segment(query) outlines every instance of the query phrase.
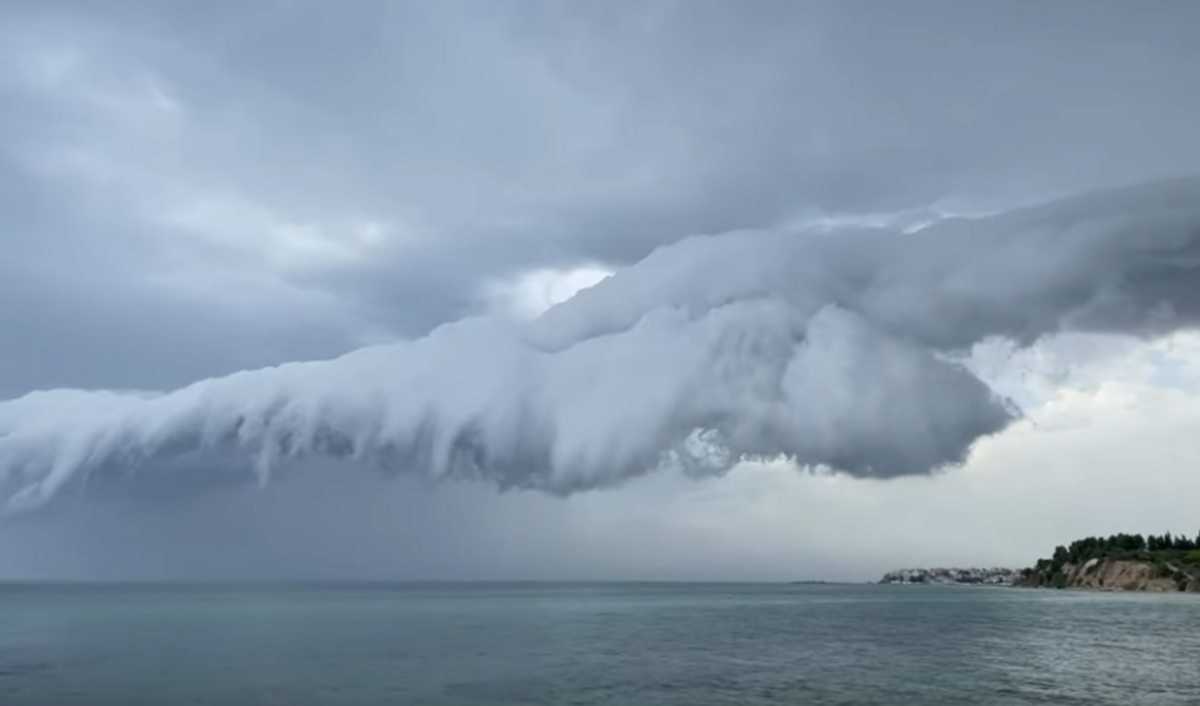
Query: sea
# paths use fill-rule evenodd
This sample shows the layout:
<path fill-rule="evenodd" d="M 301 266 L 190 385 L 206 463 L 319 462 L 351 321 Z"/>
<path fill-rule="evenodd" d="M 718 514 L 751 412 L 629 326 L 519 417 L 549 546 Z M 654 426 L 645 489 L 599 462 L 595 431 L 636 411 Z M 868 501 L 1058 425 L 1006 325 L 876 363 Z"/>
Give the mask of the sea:
<path fill-rule="evenodd" d="M 539 704 L 613 705 L 928 704 L 1200 704 L 1200 595 L 1105 593 L 990 587 L 847 585 L 637 583 L 253 584 L 0 584 L 0 702 L 3 706 L 421 704 L 453 706 Z"/>

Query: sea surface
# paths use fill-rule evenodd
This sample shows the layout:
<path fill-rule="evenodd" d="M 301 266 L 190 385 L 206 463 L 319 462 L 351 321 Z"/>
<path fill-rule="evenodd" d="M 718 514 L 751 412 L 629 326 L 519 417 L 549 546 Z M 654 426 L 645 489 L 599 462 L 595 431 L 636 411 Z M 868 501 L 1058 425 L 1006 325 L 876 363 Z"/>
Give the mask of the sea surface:
<path fill-rule="evenodd" d="M 1114 594 L 1006 588 L 846 585 L 612 584 L 112 585 L 0 584 L 0 704 L 48 706 L 170 704 L 427 704 L 461 706 L 504 704 L 671 704 L 701 706 L 712 704 L 1200 704 L 1200 595 Z"/>

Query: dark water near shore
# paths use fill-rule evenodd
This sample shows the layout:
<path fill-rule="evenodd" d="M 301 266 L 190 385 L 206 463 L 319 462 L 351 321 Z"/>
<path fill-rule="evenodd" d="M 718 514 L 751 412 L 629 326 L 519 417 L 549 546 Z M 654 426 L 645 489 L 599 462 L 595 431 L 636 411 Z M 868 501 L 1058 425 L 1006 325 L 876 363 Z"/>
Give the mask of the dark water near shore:
<path fill-rule="evenodd" d="M 1200 704 L 1200 596 L 1112 594 L 988 588 L 822 585 L 817 586 L 676 584 L 256 586 L 176 585 L 25 585 L 0 586 L 0 703 L 6 706 L 178 704 L 438 704 L 466 706 L 477 704 L 959 704 Z"/>

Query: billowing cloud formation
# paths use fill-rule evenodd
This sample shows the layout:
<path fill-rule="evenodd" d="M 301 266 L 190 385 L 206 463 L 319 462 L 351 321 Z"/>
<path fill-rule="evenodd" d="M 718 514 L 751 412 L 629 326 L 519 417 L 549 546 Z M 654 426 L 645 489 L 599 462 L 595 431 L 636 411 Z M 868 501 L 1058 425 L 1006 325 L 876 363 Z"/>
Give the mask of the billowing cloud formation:
<path fill-rule="evenodd" d="M 263 479 L 286 459 L 314 454 L 352 457 L 372 465 L 439 476 L 463 476 L 560 493 L 607 485 L 669 463 L 697 473 L 719 473 L 743 458 L 785 455 L 804 465 L 826 465 L 861 476 L 911 475 L 961 460 L 976 438 L 1003 429 L 1016 412 L 953 357 L 979 340 L 998 336 L 1024 343 L 1061 330 L 1094 330 L 1150 335 L 1200 324 L 1200 178 L 1083 196 L 980 220 L 954 219 L 908 234 L 880 229 L 847 229 L 828 232 L 742 232 L 689 239 L 661 249 L 527 323 L 475 317 L 440 327 L 422 339 L 359 350 L 333 360 L 290 364 L 211 379 L 165 394 L 53 390 L 0 403 L 0 482 L 9 511 L 39 506 L 68 486 L 97 474 L 147 476 L 170 464 L 227 470 L 242 461 Z"/>
<path fill-rule="evenodd" d="M 1132 3 L 1062 0 L 1054 3 L 868 2 L 681 3 L 674 0 L 585 4 L 502 0 L 413 3 L 361 0 L 350 7 L 310 0 L 269 3 L 250 12 L 239 2 L 82 3 L 71 0 L 6 0 L 0 14 L 0 399 L 58 387 L 174 389 L 192 381 L 288 361 L 327 358 L 371 343 L 420 337 L 442 324 L 486 311 L 525 314 L 555 298 L 542 286 L 580 267 L 621 270 L 687 235 L 803 223 L 913 225 L 938 214 L 980 215 L 1083 191 L 1197 172 L 1200 156 L 1195 127 L 1200 91 L 1188 91 L 1200 62 L 1200 3 L 1158 3 L 1153 12 Z"/>

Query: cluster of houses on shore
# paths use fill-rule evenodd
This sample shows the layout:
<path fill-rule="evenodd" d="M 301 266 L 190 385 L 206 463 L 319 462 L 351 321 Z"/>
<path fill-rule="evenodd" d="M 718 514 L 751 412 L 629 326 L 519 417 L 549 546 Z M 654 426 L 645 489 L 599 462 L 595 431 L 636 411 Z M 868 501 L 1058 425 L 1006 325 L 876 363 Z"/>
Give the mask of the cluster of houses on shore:
<path fill-rule="evenodd" d="M 879 583 L 886 584 L 965 584 L 1010 585 L 1020 578 L 1020 572 L 1014 569 L 1000 568 L 914 568 L 892 571 L 885 574 Z"/>

